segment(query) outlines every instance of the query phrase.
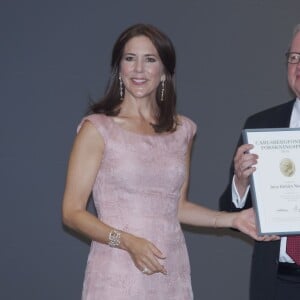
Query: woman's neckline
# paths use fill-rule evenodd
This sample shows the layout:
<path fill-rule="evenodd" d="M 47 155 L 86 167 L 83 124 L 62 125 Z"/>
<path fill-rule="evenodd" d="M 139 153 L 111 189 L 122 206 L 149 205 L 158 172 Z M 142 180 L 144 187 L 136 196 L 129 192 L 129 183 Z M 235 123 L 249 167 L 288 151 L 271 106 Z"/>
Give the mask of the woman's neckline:
<path fill-rule="evenodd" d="M 151 137 L 155 138 L 158 137 L 162 137 L 167 136 L 175 132 L 176 131 L 172 132 L 158 133 L 150 134 L 142 133 L 127 129 L 123 127 L 117 122 L 116 122 L 112 116 L 109 116 L 105 115 L 106 119 L 107 117 L 113 125 L 114 126 L 121 130 L 125 132 L 136 136 L 147 137 Z"/>

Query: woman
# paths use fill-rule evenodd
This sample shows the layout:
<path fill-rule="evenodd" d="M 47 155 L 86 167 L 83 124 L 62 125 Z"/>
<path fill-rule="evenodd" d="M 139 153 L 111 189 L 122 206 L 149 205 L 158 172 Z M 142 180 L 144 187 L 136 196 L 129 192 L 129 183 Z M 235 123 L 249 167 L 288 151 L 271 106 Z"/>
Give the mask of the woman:
<path fill-rule="evenodd" d="M 172 79 L 175 67 L 175 53 L 172 43 L 162 32 L 150 25 L 137 24 L 124 31 L 117 40 L 113 48 L 111 65 L 112 71 L 109 85 L 103 99 L 91 108 L 91 114 L 83 119 L 79 127 L 70 158 L 63 204 L 63 223 L 90 238 L 92 242 L 85 275 L 82 299 L 99 299 L 103 300 L 136 299 L 158 300 L 162 299 L 193 299 L 190 276 L 190 268 L 186 246 L 180 223 L 198 226 L 223 227 L 234 227 L 257 239 L 262 239 L 257 236 L 252 210 L 239 213 L 221 213 L 189 202 L 187 198 L 191 145 L 197 127 L 189 118 L 177 115 L 175 110 L 176 98 Z M 86 204 L 92 190 L 98 218 L 86 211 Z"/>

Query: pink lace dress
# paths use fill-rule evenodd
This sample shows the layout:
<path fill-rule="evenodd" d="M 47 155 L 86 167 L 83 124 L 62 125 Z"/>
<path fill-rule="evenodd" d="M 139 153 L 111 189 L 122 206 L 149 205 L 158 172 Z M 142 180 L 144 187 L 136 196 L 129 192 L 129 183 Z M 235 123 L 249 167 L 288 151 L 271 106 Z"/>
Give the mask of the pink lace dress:
<path fill-rule="evenodd" d="M 189 119 L 182 116 L 181 123 L 176 131 L 172 133 L 157 135 L 144 135 L 125 130 L 121 127 L 110 117 L 100 114 L 95 114 L 84 118 L 82 122 L 87 119 L 95 126 L 105 141 L 105 147 L 103 159 L 93 187 L 93 196 L 99 219 L 116 228 L 147 239 L 155 244 L 167 257 L 163 262 L 168 272 L 168 276 L 161 274 L 145 275 L 136 268 L 130 256 L 126 251 L 111 247 L 93 241 L 88 258 L 84 282 L 82 300 L 187 300 L 193 299 L 193 295 L 191 285 L 189 260 L 184 236 L 177 218 L 178 203 L 180 192 L 185 176 L 185 156 L 188 144 L 196 130 L 196 125 Z"/>

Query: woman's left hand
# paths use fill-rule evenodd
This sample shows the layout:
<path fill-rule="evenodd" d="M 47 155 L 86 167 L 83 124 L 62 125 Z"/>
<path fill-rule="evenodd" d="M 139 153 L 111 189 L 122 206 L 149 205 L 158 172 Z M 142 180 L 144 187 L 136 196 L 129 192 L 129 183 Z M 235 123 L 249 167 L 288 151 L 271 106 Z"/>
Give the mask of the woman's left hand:
<path fill-rule="evenodd" d="M 278 240 L 281 238 L 278 236 L 274 235 L 270 235 L 258 236 L 257 234 L 256 217 L 253 208 L 249 208 L 241 211 L 237 213 L 233 220 L 233 227 L 246 234 L 258 241 L 273 241 Z"/>

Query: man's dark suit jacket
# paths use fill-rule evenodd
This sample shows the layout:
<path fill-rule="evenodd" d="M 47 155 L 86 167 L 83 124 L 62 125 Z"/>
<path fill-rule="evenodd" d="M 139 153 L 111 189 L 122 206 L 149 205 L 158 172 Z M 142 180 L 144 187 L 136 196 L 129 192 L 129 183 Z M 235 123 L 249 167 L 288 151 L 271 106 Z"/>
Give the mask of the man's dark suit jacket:
<path fill-rule="evenodd" d="M 250 288 L 250 299 L 255 300 L 269 300 L 274 299 L 275 287 L 280 245 L 280 241 L 275 241 L 271 242 L 255 242 L 253 251 L 251 271 Z M 295 100 L 293 100 L 286 103 L 263 111 L 250 116 L 246 121 L 244 127 L 245 129 L 264 128 L 280 128 L 289 127 L 292 110 Z M 230 170 L 229 183 L 226 189 L 220 199 L 220 209 L 228 211 L 239 211 L 232 202 L 232 181 L 234 168 L 233 163 Z M 247 198 L 245 208 L 252 207 L 251 193 L 249 191 Z M 242 137 L 240 137 L 237 148 L 238 147 L 243 144 Z"/>

